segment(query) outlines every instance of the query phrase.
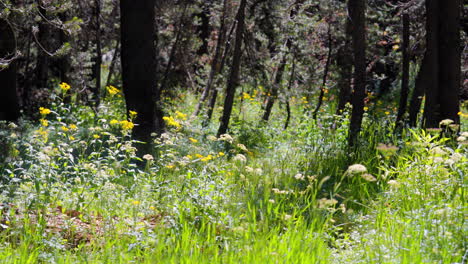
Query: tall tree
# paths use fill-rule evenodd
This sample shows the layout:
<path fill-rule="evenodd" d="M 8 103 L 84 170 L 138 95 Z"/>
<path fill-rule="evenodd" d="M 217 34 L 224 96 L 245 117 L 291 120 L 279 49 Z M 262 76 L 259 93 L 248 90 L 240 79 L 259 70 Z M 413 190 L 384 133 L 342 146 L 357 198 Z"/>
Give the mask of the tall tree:
<path fill-rule="evenodd" d="M 135 111 L 138 113 L 135 121 L 136 125 L 133 131 L 134 138 L 147 143 L 146 145 L 139 148 L 141 154 L 150 153 L 151 132 L 162 133 L 164 125 L 162 118 L 163 113 L 159 103 L 160 92 L 157 88 L 156 72 L 155 27 L 155 0 L 141 0 L 137 1 L 127 0 L 120 0 L 121 20 L 121 52 L 122 70 L 123 88 L 127 107 L 127 111 Z"/>
<path fill-rule="evenodd" d="M 0 71 L 0 77 L 2 100 L 0 104 L 0 120 L 15 121 L 17 120 L 20 114 L 19 99 L 17 95 L 16 80 L 16 64 L 14 60 L 16 49 L 16 40 L 15 35 L 9 23 L 5 20 L 0 18 L 0 60 L 1 64 Z"/>
<path fill-rule="evenodd" d="M 409 66 L 410 62 L 409 51 L 409 38 L 410 34 L 409 30 L 410 24 L 409 18 L 409 14 L 404 13 L 402 17 L 403 31 L 402 56 L 403 54 L 402 67 L 402 74 L 401 89 L 399 107 L 396 122 L 396 127 L 398 128 L 402 126 L 403 117 L 406 112 L 409 90 Z"/>
<path fill-rule="evenodd" d="M 337 114 L 341 114 L 345 107 L 346 103 L 350 102 L 351 98 L 351 90 L 352 68 L 352 63 L 353 63 L 351 42 L 352 36 L 352 25 L 348 15 L 345 25 L 345 33 L 344 40 L 342 46 L 338 50 L 336 58 L 336 63 L 338 67 L 338 72 L 339 78 L 337 84 L 339 90 L 339 94 L 338 99 L 339 100 L 338 105 L 336 111 Z"/>
<path fill-rule="evenodd" d="M 351 117 L 349 137 L 349 146 L 354 146 L 357 142 L 358 136 L 361 129 L 361 125 L 364 111 L 364 104 L 366 85 L 366 59 L 365 52 L 366 48 L 365 15 L 365 0 L 348 0 L 348 7 L 349 17 L 352 29 L 353 54 L 354 56 L 354 88 L 352 94 L 351 102 L 353 107 Z"/>
<path fill-rule="evenodd" d="M 426 98 L 424 112 L 425 127 L 438 127 L 441 120 L 446 119 L 451 119 L 458 123 L 459 121 L 459 94 L 461 77 L 460 24 L 461 0 L 446 1 L 434 0 L 426 0 L 426 46 L 425 61 L 428 65 L 425 73 L 422 77 L 427 85 L 425 90 Z"/>
<path fill-rule="evenodd" d="M 246 0 L 241 0 L 236 18 L 237 22 L 236 34 L 234 50 L 233 59 L 230 74 L 227 82 L 227 86 L 223 112 L 219 129 L 218 130 L 218 136 L 226 133 L 228 128 L 233 106 L 235 94 L 236 89 L 239 84 L 240 66 L 242 54 L 242 47 L 243 37 L 245 22 L 245 16 Z"/>

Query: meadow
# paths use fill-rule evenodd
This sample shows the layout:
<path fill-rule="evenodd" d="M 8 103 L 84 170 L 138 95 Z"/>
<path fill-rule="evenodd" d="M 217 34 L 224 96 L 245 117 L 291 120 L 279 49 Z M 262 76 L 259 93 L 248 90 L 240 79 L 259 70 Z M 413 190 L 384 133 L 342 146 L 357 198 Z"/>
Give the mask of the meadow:
<path fill-rule="evenodd" d="M 0 263 L 464 263 L 468 262 L 467 160 L 468 117 L 461 111 L 462 126 L 452 125 L 448 119 L 437 129 L 405 129 L 399 134 L 394 133 L 394 108 L 378 102 L 366 109 L 359 145 L 356 149 L 348 149 L 349 109 L 340 115 L 332 114 L 333 105 L 326 103 L 316 121 L 310 118 L 310 104 L 306 98 L 291 98 L 292 119 L 288 129 L 284 129 L 284 106 L 275 108 L 270 124 L 260 123 L 261 99 L 258 93 L 244 93 L 236 102 L 230 133 L 216 137 L 218 115 L 205 127 L 201 118 L 191 117 L 197 98 L 187 93 L 168 101 L 166 117 L 167 132 L 154 139 L 154 152 L 139 158 L 131 135 L 135 113 L 126 118 L 124 102 L 119 89 L 110 87 L 97 115 L 87 106 L 64 102 L 64 93 L 58 87 L 50 105 L 38 109 L 39 122 L 23 120 L 17 125 L 2 123 L 1 159 Z"/>

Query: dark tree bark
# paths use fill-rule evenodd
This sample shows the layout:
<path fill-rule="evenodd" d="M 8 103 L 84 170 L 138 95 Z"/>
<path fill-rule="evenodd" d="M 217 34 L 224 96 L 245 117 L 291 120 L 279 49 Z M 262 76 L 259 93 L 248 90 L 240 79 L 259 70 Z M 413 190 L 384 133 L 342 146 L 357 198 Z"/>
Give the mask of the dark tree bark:
<path fill-rule="evenodd" d="M 338 71 L 339 77 L 337 85 L 339 89 L 338 104 L 336 112 L 337 114 L 341 114 L 345 107 L 346 103 L 350 102 L 351 98 L 351 90 L 352 68 L 353 61 L 352 54 L 352 46 L 351 42 L 352 34 L 352 25 L 348 15 L 345 27 L 345 38 L 343 46 L 342 45 L 338 51 L 337 58 Z"/>
<path fill-rule="evenodd" d="M 354 89 L 351 101 L 353 108 L 351 117 L 349 137 L 349 146 L 353 147 L 356 145 L 359 133 L 360 132 L 364 109 L 364 104 L 366 85 L 366 61 L 365 52 L 366 48 L 365 15 L 365 0 L 349 0 L 348 5 L 349 15 L 352 25 L 352 31 L 354 62 Z"/>
<path fill-rule="evenodd" d="M 402 127 L 404 114 L 406 113 L 407 104 L 409 91 L 409 66 L 410 62 L 409 49 L 409 38 L 410 34 L 409 29 L 410 25 L 409 16 L 406 12 L 402 17 L 403 23 L 403 34 L 402 53 L 403 57 L 402 62 L 402 77 L 400 98 L 399 107 L 396 122 L 396 128 L 398 129 Z"/>
<path fill-rule="evenodd" d="M 0 120 L 15 121 L 19 118 L 20 114 L 19 99 L 17 95 L 16 79 L 17 75 L 16 63 L 14 59 L 16 51 L 16 40 L 15 35 L 9 23 L 5 19 L 0 19 L 0 59 L 9 64 L 6 68 L 0 68 L 0 84 L 2 97 L 2 101 L 0 104 Z"/>
<path fill-rule="evenodd" d="M 95 10 L 95 36 L 96 52 L 94 60 L 94 72 L 95 86 L 93 92 L 94 96 L 96 110 L 100 103 L 101 77 L 102 54 L 101 45 L 101 25 L 100 21 L 101 11 L 101 0 L 94 0 Z"/>
<path fill-rule="evenodd" d="M 49 47 L 51 31 L 50 28 L 46 21 L 39 22 L 37 37 L 36 40 L 38 42 L 39 46 L 37 54 L 36 68 L 35 70 L 36 74 L 35 79 L 36 79 L 35 84 L 37 88 L 47 88 L 48 74 L 50 65 L 49 55 L 45 49 Z M 36 2 L 38 6 L 38 10 L 40 15 L 44 20 L 48 19 L 47 13 L 46 9 L 42 5 L 42 1 L 38 0 Z"/>
<path fill-rule="evenodd" d="M 287 53 L 285 53 L 282 58 L 275 75 L 275 79 L 273 84 L 271 88 L 271 93 L 267 98 L 265 105 L 264 113 L 262 117 L 263 122 L 264 121 L 268 121 L 270 117 L 275 100 L 278 98 L 279 90 L 281 83 L 283 79 L 283 76 L 286 65 L 287 59 Z M 291 41 L 292 40 L 288 39 L 285 46 L 288 51 L 291 47 Z"/>
<path fill-rule="evenodd" d="M 120 42 L 118 41 L 117 40 L 116 44 L 111 62 L 109 68 L 109 70 L 106 82 L 105 87 L 109 86 L 111 81 L 117 59 L 119 55 L 120 47 Z"/>
<path fill-rule="evenodd" d="M 424 111 L 424 117 L 425 127 L 438 127 L 441 120 L 446 119 L 451 119 L 459 124 L 459 94 L 461 78 L 460 24 L 461 0 L 446 1 L 434 0 L 426 0 L 426 11 L 427 15 L 426 28 L 426 47 L 425 59 L 428 64 L 427 72 L 423 77 L 426 84 L 426 99 Z"/>
<path fill-rule="evenodd" d="M 233 106 L 236 88 L 239 86 L 239 79 L 242 50 L 243 37 L 245 20 L 245 14 L 246 0 L 241 0 L 238 13 L 236 18 L 237 22 L 236 36 L 234 49 L 233 60 L 230 75 L 227 84 L 226 95 L 224 103 L 224 108 L 219 129 L 217 135 L 225 134 L 228 128 Z"/>
<path fill-rule="evenodd" d="M 423 59 L 418 73 L 415 82 L 415 86 L 411 98 L 409 109 L 409 125 L 412 127 L 416 127 L 418 120 L 418 115 L 420 111 L 423 99 L 424 94 L 424 90 L 427 85 L 426 83 L 427 79 L 425 76 L 427 75 L 428 67 L 429 66 L 425 59 Z"/>
<path fill-rule="evenodd" d="M 164 125 L 162 118 L 163 114 L 159 104 L 159 93 L 157 89 L 156 71 L 155 28 L 155 0 L 141 0 L 137 1 L 127 0 L 120 0 L 121 20 L 121 51 L 122 69 L 123 89 L 127 107 L 127 111 L 135 111 L 138 113 L 135 123 L 138 124 L 133 131 L 134 139 L 148 143 L 139 147 L 139 154 L 150 153 L 151 132 L 162 133 Z"/>
<path fill-rule="evenodd" d="M 316 107 L 313 112 L 313 119 L 316 120 L 318 112 L 323 102 L 323 98 L 325 93 L 327 78 L 329 70 L 332 54 L 332 39 L 331 26 L 332 25 L 328 24 L 328 51 L 327 58 L 324 70 L 322 82 L 322 86 L 320 92 L 318 100 Z"/>

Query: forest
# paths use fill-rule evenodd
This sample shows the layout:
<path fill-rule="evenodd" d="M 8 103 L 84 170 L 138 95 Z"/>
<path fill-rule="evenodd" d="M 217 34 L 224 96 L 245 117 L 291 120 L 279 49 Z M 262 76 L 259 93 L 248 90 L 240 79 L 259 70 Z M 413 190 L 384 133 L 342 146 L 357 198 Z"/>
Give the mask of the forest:
<path fill-rule="evenodd" d="M 459 0 L 43 0 L 0 0 L 0 233 L 0 263 L 364 263 L 468 263 L 468 2 Z"/>

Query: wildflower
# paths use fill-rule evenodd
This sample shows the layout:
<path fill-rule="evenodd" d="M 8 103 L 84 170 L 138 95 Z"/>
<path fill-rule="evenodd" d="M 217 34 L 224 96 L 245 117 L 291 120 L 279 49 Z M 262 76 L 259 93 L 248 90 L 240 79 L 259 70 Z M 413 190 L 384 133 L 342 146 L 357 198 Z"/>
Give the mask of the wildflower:
<path fill-rule="evenodd" d="M 193 143 L 197 143 L 198 141 L 198 140 L 191 137 L 188 139 Z"/>
<path fill-rule="evenodd" d="M 217 138 L 215 136 L 211 135 L 207 136 L 207 139 L 211 141 L 217 141 Z"/>
<path fill-rule="evenodd" d="M 459 136 L 457 139 L 458 142 L 463 142 L 467 140 L 467 138 L 463 136 Z"/>
<path fill-rule="evenodd" d="M 137 206 L 142 202 L 135 200 L 133 200 L 132 203 L 133 205 Z"/>
<path fill-rule="evenodd" d="M 109 86 L 106 87 L 106 88 L 109 94 L 112 96 L 117 94 L 120 93 L 120 90 L 115 87 L 111 85 Z"/>
<path fill-rule="evenodd" d="M 167 116 L 163 117 L 163 120 L 166 121 L 167 125 L 172 126 L 177 128 L 181 128 L 181 124 L 174 119 L 173 117 L 168 117 Z"/>
<path fill-rule="evenodd" d="M 69 130 L 69 128 L 65 126 L 62 126 L 61 128 L 64 132 L 68 132 Z"/>
<path fill-rule="evenodd" d="M 43 115 L 47 115 L 51 113 L 51 110 L 47 108 L 41 107 L 39 109 L 40 114 Z"/>
<path fill-rule="evenodd" d="M 94 139 L 98 139 L 101 137 L 97 134 L 94 134 L 93 137 Z"/>
<path fill-rule="evenodd" d="M 203 158 L 204 156 L 200 154 L 199 155 L 198 153 L 194 155 L 198 158 Z"/>
<path fill-rule="evenodd" d="M 132 121 L 122 120 L 124 121 L 120 121 L 121 128 L 124 130 L 130 130 L 134 128 L 134 123 L 130 122 Z"/>
<path fill-rule="evenodd" d="M 389 115 L 391 113 L 389 111 L 385 111 L 385 115 Z"/>
<path fill-rule="evenodd" d="M 49 126 L 48 125 L 48 120 L 44 119 L 40 119 L 41 125 L 45 127 Z"/>
<path fill-rule="evenodd" d="M 287 221 L 291 220 L 292 218 L 292 216 L 288 214 L 285 214 L 283 217 L 284 220 Z"/>
<path fill-rule="evenodd" d="M 398 181 L 394 180 L 390 180 L 386 183 L 389 185 L 391 186 L 389 187 L 395 188 L 399 188 L 401 185 Z"/>
<path fill-rule="evenodd" d="M 305 178 L 306 177 L 302 174 L 299 173 L 295 175 L 294 178 L 298 180 L 304 180 Z"/>
<path fill-rule="evenodd" d="M 246 172 L 249 172 L 250 173 L 254 172 L 254 169 L 248 166 L 245 167 Z"/>
<path fill-rule="evenodd" d="M 225 153 L 223 152 L 219 152 L 218 155 L 220 157 L 225 156 Z"/>
<path fill-rule="evenodd" d="M 394 51 L 397 51 L 399 49 L 399 45 L 395 45 L 392 47 Z"/>
<path fill-rule="evenodd" d="M 64 82 L 63 82 L 59 84 L 60 88 L 65 92 L 69 90 L 71 87 L 70 85 Z"/>
<path fill-rule="evenodd" d="M 135 111 L 130 110 L 129 113 L 130 118 L 132 119 L 136 118 L 137 114 L 137 112 Z"/>
<path fill-rule="evenodd" d="M 193 156 L 191 155 L 186 155 L 185 157 L 189 159 L 190 160 L 194 159 L 193 158 Z"/>
<path fill-rule="evenodd" d="M 228 134 L 224 134 L 220 135 L 220 136 L 218 140 L 220 141 L 224 141 L 228 142 L 232 144 L 232 143 L 234 139 Z"/>
<path fill-rule="evenodd" d="M 175 111 L 176 117 L 176 118 L 184 120 L 188 119 L 187 118 L 187 114 L 185 114 L 179 111 Z"/>
<path fill-rule="evenodd" d="M 333 198 L 331 199 L 323 198 L 318 201 L 319 203 L 319 208 L 328 208 L 333 207 L 339 202 L 335 199 Z"/>
<path fill-rule="evenodd" d="M 367 172 L 367 168 L 363 165 L 359 164 L 355 164 L 350 166 L 349 166 L 346 172 L 349 176 L 352 176 L 358 174 L 362 174 Z"/>
<path fill-rule="evenodd" d="M 247 160 L 247 158 L 242 154 L 237 154 L 234 158 L 235 162 L 236 161 L 246 162 Z"/>
<path fill-rule="evenodd" d="M 445 119 L 441 121 L 440 121 L 439 125 L 442 126 L 447 126 L 454 123 L 454 121 L 450 119 Z"/>
<path fill-rule="evenodd" d="M 154 210 L 157 209 L 153 206 L 150 206 L 149 208 L 150 210 Z"/>
<path fill-rule="evenodd" d="M 251 99 L 251 97 L 248 93 L 244 92 L 243 91 L 242 98 L 245 99 Z"/>
<path fill-rule="evenodd" d="M 171 169 L 175 168 L 175 166 L 171 164 L 164 166 L 169 169 Z"/>
<path fill-rule="evenodd" d="M 203 162 L 207 162 L 213 159 L 213 156 L 210 154 L 205 157 L 201 158 L 202 163 Z"/>
<path fill-rule="evenodd" d="M 237 144 L 237 147 L 243 151 L 248 152 L 248 150 L 245 145 L 241 144 Z"/>
<path fill-rule="evenodd" d="M 70 124 L 69 127 L 70 130 L 77 130 L 77 126 L 74 124 Z"/>
<path fill-rule="evenodd" d="M 368 107 L 364 107 L 364 111 L 368 111 L 369 108 Z"/>
<path fill-rule="evenodd" d="M 268 202 L 274 204 L 275 202 L 275 200 L 273 199 L 269 199 Z"/>
<path fill-rule="evenodd" d="M 378 181 L 377 180 L 373 175 L 366 173 L 364 174 L 362 174 L 361 177 L 367 181 L 372 182 Z"/>
<path fill-rule="evenodd" d="M 145 154 L 142 158 L 148 161 L 150 161 L 154 160 L 154 157 L 153 156 L 149 154 Z"/>
<path fill-rule="evenodd" d="M 70 141 L 71 140 L 75 140 L 75 137 L 71 136 L 69 136 Z"/>
<path fill-rule="evenodd" d="M 111 125 L 115 125 L 119 123 L 119 121 L 115 119 L 112 119 L 110 122 Z"/>

